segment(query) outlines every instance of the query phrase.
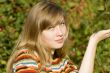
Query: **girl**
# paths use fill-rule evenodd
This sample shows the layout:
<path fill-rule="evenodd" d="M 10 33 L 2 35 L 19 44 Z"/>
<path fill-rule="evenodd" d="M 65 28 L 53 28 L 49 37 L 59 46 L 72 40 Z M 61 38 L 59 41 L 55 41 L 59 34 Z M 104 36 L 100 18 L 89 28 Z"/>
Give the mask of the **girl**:
<path fill-rule="evenodd" d="M 13 52 L 8 62 L 7 69 L 7 73 L 78 73 L 77 67 L 70 61 L 66 55 L 66 51 L 65 47 L 68 35 L 69 30 L 66 19 L 66 16 L 63 10 L 58 6 L 54 3 L 47 1 L 43 1 L 41 2 L 40 2 L 31 9 L 28 16 L 27 17 L 23 30 L 13 51 Z M 97 44 L 100 41 L 110 36 L 110 30 L 104 30 L 92 35 L 89 42 L 85 55 L 80 68 L 79 71 L 79 73 L 93 73 L 93 69 L 95 53 Z"/>

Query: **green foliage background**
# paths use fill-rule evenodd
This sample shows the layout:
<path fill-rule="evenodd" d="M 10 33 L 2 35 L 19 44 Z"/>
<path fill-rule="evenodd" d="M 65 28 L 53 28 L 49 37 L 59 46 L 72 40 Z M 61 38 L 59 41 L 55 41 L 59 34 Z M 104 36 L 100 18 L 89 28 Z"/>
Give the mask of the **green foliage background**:
<path fill-rule="evenodd" d="M 68 19 L 68 23 L 70 27 L 70 41 L 72 45 L 70 49 L 71 51 L 69 55 L 73 62 L 79 66 L 80 68 L 80 64 L 84 54 L 90 35 L 94 33 L 92 32 L 96 32 L 103 29 L 109 29 L 110 27 L 110 0 L 50 0 L 54 2 L 55 2 L 59 5 L 66 10 Z M 6 73 L 6 70 L 5 70 L 8 59 L 12 51 L 12 49 L 21 31 L 22 26 L 24 23 L 25 17 L 26 17 L 28 12 L 32 6 L 36 4 L 39 1 L 37 0 L 0 0 L 0 73 Z M 102 41 L 98 44 L 96 57 L 95 62 L 95 66 L 94 73 L 109 73 L 110 71 L 110 39 L 107 39 Z"/>

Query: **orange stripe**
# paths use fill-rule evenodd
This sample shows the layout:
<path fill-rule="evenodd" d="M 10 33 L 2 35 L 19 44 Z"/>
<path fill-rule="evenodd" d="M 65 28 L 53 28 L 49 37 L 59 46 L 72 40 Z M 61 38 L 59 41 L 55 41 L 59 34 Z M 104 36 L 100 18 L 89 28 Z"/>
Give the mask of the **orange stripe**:
<path fill-rule="evenodd" d="M 58 64 L 61 60 L 60 58 L 57 58 L 53 60 L 52 62 L 53 66 L 54 64 Z"/>
<path fill-rule="evenodd" d="M 36 70 L 32 69 L 23 69 L 21 70 L 20 70 L 16 73 L 40 73 Z"/>
<path fill-rule="evenodd" d="M 23 49 L 19 51 L 17 55 L 18 56 L 22 54 L 23 53 L 29 52 L 28 51 L 28 49 Z"/>
<path fill-rule="evenodd" d="M 36 57 L 30 54 L 23 54 L 19 56 L 15 59 L 15 63 L 16 62 L 23 59 L 32 59 L 38 62 L 39 62 L 39 61 L 38 57 Z"/>
<path fill-rule="evenodd" d="M 27 66 L 16 66 L 16 70 L 23 69 L 23 68 L 27 68 Z"/>
<path fill-rule="evenodd" d="M 71 70 L 71 68 L 67 68 L 65 71 L 65 73 L 69 73 Z"/>

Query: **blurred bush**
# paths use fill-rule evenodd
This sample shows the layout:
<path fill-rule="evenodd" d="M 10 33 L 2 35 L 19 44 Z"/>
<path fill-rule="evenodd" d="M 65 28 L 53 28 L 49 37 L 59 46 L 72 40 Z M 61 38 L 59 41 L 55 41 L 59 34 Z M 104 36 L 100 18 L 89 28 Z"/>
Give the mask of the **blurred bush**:
<path fill-rule="evenodd" d="M 110 27 L 110 0 L 72 0 L 50 0 L 54 2 L 55 2 L 63 8 L 64 8 L 67 13 L 68 23 L 70 27 L 70 40 L 72 45 L 70 49 L 71 51 L 69 55 L 70 57 L 76 65 L 77 64 L 80 68 L 80 64 L 84 54 L 90 35 L 94 32 L 96 32 L 103 29 L 109 29 Z M 36 4 L 39 1 L 37 0 L 0 0 L 0 73 L 6 73 L 6 69 L 5 71 L 7 61 L 12 51 L 12 49 L 21 31 L 22 26 L 24 23 L 25 17 L 26 17 L 28 12 L 32 6 Z M 94 73 L 109 73 L 110 71 L 110 53 L 109 55 L 110 49 L 110 39 L 107 39 L 98 44 L 97 51 L 95 62 L 95 68 Z"/>

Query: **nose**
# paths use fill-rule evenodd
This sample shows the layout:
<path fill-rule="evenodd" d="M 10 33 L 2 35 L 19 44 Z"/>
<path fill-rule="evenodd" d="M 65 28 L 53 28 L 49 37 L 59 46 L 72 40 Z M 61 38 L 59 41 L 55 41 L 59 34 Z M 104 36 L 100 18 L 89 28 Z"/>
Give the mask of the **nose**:
<path fill-rule="evenodd" d="M 63 36 L 63 31 L 61 26 L 60 28 L 59 24 L 56 28 L 57 31 L 56 32 L 57 36 Z"/>

